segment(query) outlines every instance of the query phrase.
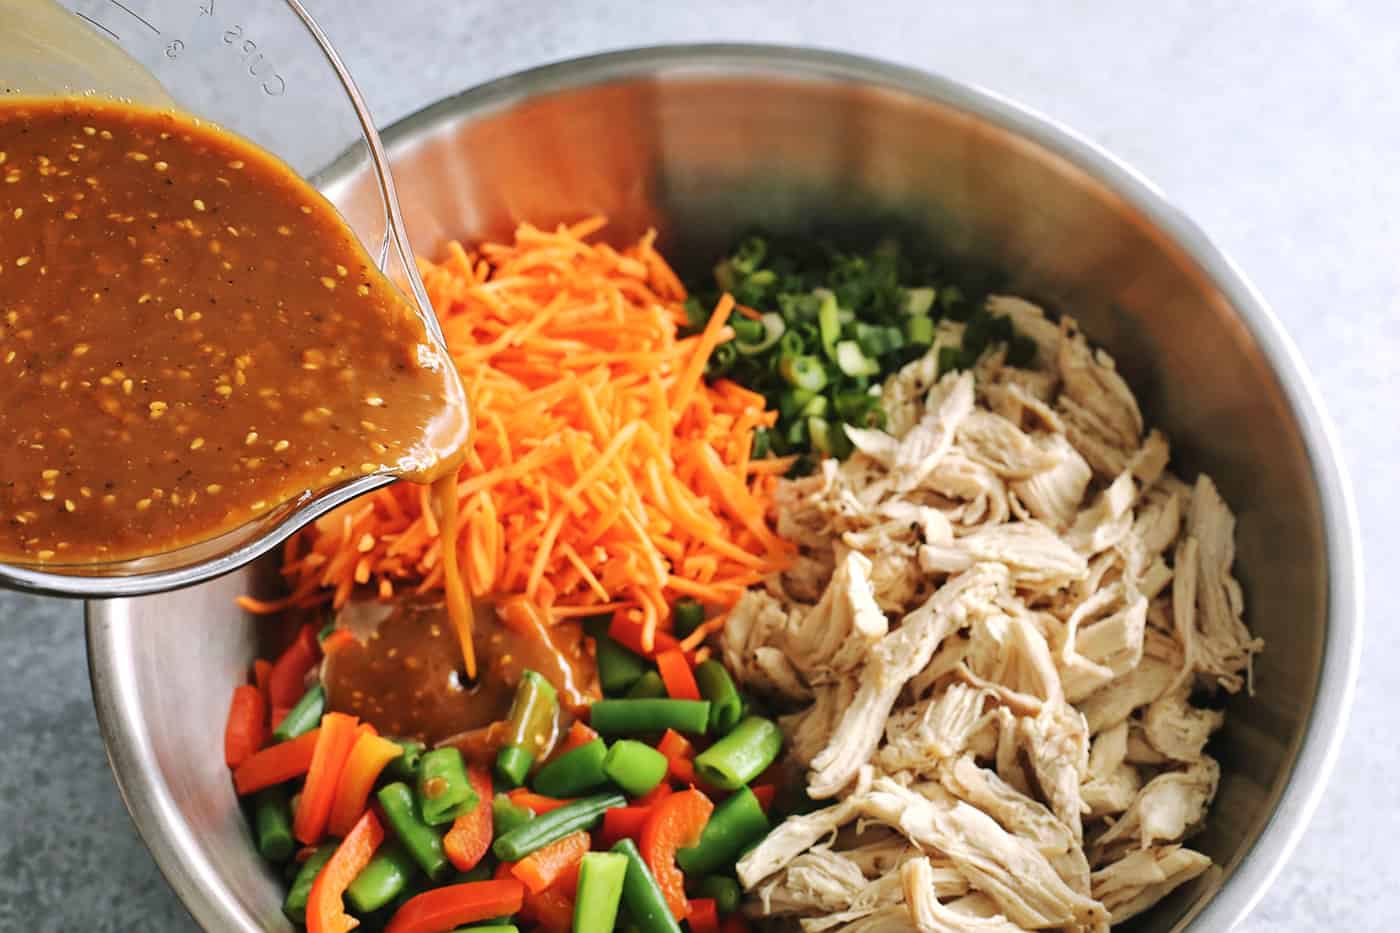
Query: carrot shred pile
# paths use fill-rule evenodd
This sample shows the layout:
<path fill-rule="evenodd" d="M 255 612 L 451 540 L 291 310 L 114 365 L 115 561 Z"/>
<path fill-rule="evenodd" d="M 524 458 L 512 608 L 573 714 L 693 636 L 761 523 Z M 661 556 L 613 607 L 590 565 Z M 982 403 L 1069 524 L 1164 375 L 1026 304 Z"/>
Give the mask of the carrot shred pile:
<path fill-rule="evenodd" d="M 485 244 L 473 253 L 451 242 L 441 263 L 418 263 L 467 393 L 474 423 L 473 441 L 455 483 L 460 517 L 456 556 L 469 593 L 478 597 L 522 594 L 556 620 L 619 610 L 641 624 L 647 646 L 668 624 L 671 601 L 688 596 L 721 611 L 735 602 L 747 587 L 785 565 L 791 549 L 771 528 L 771 493 L 789 461 L 749 459 L 755 430 L 776 423 L 762 396 L 729 381 L 707 382 L 703 377 L 710 354 L 733 334 L 726 322 L 734 302 L 726 295 L 703 332 L 681 338 L 686 290 L 654 246 L 654 232 L 622 251 L 590 239 L 606 222 L 599 216 L 551 232 L 521 224 L 512 243 Z M 370 588 L 382 599 L 445 589 L 442 529 L 425 487 L 399 482 L 329 513 L 288 543 L 283 570 L 293 593 L 275 602 L 243 600 L 252 611 L 276 612 L 289 606 L 344 605 L 358 586 Z"/>

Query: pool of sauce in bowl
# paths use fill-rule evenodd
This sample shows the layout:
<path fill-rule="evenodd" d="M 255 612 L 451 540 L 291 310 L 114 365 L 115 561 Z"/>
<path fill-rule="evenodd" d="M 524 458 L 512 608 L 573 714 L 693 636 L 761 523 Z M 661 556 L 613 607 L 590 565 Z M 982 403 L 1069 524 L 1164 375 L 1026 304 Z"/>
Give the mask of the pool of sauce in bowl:
<path fill-rule="evenodd" d="M 477 603 L 473 635 L 480 676 L 473 682 L 466 678 L 460 645 L 442 601 L 408 601 L 385 604 L 365 601 L 353 603 L 339 614 L 338 625 L 357 637 L 341 646 L 327 658 L 322 671 L 329 709 L 354 714 L 386 735 L 416 739 L 431 744 L 462 733 L 480 730 L 506 718 L 522 671 L 532 668 L 546 677 L 558 690 L 562 707 L 578 709 L 597 696 L 596 676 L 578 624 L 563 624 L 549 628 L 553 649 L 541 643 L 536 633 L 517 631 L 504 625 L 489 604 Z"/>
<path fill-rule="evenodd" d="M 330 203 L 275 157 L 246 141 L 186 115 L 93 99 L 0 99 L 0 561 L 35 564 L 91 564 L 148 556 L 219 536 L 292 499 L 364 474 L 393 473 L 426 482 L 456 466 L 467 435 L 466 403 L 454 369 L 408 301 L 382 274 Z"/>

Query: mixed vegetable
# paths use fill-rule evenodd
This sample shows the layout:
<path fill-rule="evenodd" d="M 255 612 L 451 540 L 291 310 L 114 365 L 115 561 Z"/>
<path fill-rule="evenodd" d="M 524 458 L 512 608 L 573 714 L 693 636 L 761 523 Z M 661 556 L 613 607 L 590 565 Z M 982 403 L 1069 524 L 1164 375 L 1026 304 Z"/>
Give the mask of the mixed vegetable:
<path fill-rule="evenodd" d="M 274 663 L 257 662 L 252 683 L 235 688 L 225 733 L 225 752 L 237 793 L 246 801 L 257 848 L 265 859 L 284 868 L 290 884 L 283 911 L 311 933 L 342 933 L 358 926 L 395 933 L 534 930 L 606 933 L 618 928 L 653 933 L 735 933 L 745 929 L 734 865 L 770 828 L 769 812 L 777 798 L 781 733 L 738 689 L 722 665 L 684 650 L 670 637 L 647 652 L 637 651 L 638 624 L 620 613 L 587 622 L 605 696 L 567 726 L 554 688 L 535 670 L 523 673 L 493 762 L 474 762 L 452 744 L 428 749 L 420 743 L 386 737 L 352 715 L 324 710 L 326 692 L 311 671 L 349 635 L 334 629 L 322 638 L 307 624 Z M 675 610 L 695 628 L 703 623 L 703 607 L 685 600 Z M 292 670 L 312 681 L 300 696 L 290 696 Z"/>
<path fill-rule="evenodd" d="M 843 427 L 881 428 L 885 425 L 878 394 L 882 379 L 934 346 L 941 320 L 966 324 L 958 342 L 940 347 L 940 371 L 970 367 L 992 343 L 1006 343 L 1008 363 L 1024 366 L 1034 358 L 1036 344 L 1014 333 L 1010 320 L 990 315 L 982 305 L 984 283 L 951 280 L 934 261 L 913 256 L 890 240 L 865 251 L 847 251 L 817 240 L 785 240 L 757 235 L 744 238 L 714 269 L 714 287 L 733 297 L 737 305 L 727 318 L 735 339 L 715 349 L 707 370 L 712 377 L 727 377 L 764 396 L 769 408 L 780 413 L 775 427 L 756 434 L 754 457 L 769 453 L 845 457 L 852 451 Z M 711 289 L 697 289 L 687 303 L 689 325 L 702 330 L 715 306 Z"/>
<path fill-rule="evenodd" d="M 936 346 L 941 370 L 970 366 L 995 342 L 1014 364 L 1028 362 L 1036 346 L 982 309 L 979 290 L 887 244 L 854 253 L 823 244 L 748 237 L 715 268 L 716 293 L 689 298 L 647 239 L 623 252 L 583 241 L 601 222 L 587 221 L 551 234 L 523 226 L 514 245 L 489 244 L 475 257 L 459 251 L 424 273 L 481 425 L 458 485 L 467 588 L 545 642 L 552 628 L 582 619 L 602 696 L 582 710 L 561 701 L 556 682 L 534 669 L 520 674 L 509 713 L 482 743 L 426 747 L 331 707 L 317 667 L 354 638 L 334 625 L 304 625 L 277 659 L 256 661 L 251 682 L 233 692 L 224 752 L 262 857 L 284 868 L 289 884 L 284 913 L 312 933 L 364 927 L 398 933 L 539 930 L 735 933 L 744 928 L 734 865 L 768 830 L 781 785 L 782 732 L 739 688 L 705 643 L 746 588 L 785 566 L 791 550 L 771 529 L 771 493 L 781 475 L 818 457 L 848 455 L 847 426 L 882 427 L 882 377 Z M 326 517 L 289 549 L 284 571 L 293 592 L 280 602 L 241 601 L 258 613 L 343 607 L 359 588 L 388 601 L 407 583 L 421 593 L 443 590 L 452 571 L 428 497 L 400 483 Z"/>

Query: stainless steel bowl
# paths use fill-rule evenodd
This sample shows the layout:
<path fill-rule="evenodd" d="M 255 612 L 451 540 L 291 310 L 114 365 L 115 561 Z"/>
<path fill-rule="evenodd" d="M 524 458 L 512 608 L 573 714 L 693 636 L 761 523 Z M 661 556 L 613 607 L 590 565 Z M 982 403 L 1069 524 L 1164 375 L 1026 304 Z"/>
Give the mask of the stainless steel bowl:
<path fill-rule="evenodd" d="M 1091 336 L 1112 350 L 1153 420 L 1170 432 L 1180 464 L 1210 470 L 1239 514 L 1238 555 L 1252 626 L 1269 643 L 1256 668 L 1257 696 L 1234 701 L 1220 745 L 1224 777 L 1208 828 L 1196 841 L 1224 870 L 1166 901 L 1138 929 L 1228 929 L 1261 897 L 1303 830 L 1333 763 L 1355 679 L 1361 622 L 1357 524 L 1334 442 L 1300 358 L 1263 302 L 1226 258 L 1149 184 L 1086 140 L 993 95 L 924 73 L 833 53 L 747 46 L 694 46 L 603 55 L 528 71 L 445 100 L 398 123 L 384 133 L 415 249 L 432 254 L 446 237 L 505 236 L 519 219 L 545 223 L 606 211 L 619 239 L 657 226 L 672 256 L 702 262 L 733 234 L 754 225 L 795 230 L 913 227 L 965 260 L 1005 268 L 1015 289 L 1075 313 Z M 174 888 L 201 924 L 216 931 L 285 930 L 279 881 L 257 858 L 218 751 L 229 694 L 253 659 L 254 622 L 234 609 L 233 597 L 269 583 L 267 563 L 192 590 L 89 605 L 88 632 L 93 691 L 114 772 L 136 824 Z M 332 166 L 321 182 L 351 216 L 373 192 L 369 178 Z"/>

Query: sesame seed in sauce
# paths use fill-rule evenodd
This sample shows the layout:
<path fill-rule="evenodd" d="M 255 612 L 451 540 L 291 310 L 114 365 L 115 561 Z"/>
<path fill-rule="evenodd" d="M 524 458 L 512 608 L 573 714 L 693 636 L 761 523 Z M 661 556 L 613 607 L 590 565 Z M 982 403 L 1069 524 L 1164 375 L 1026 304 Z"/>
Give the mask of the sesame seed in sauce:
<path fill-rule="evenodd" d="M 244 150 L 175 115 L 152 116 L 111 104 L 75 99 L 37 105 L 18 121 L 13 104 L 0 98 L 0 178 L 9 183 L 0 220 L 9 216 L 0 263 L 6 305 L 0 313 L 0 390 L 22 379 L 49 392 L 42 435 L 21 412 L 0 411 L 0 436 L 19 440 L 0 447 L 0 475 L 46 477 L 0 491 L 0 561 L 13 554 L 61 553 L 64 560 L 126 559 L 159 542 L 161 551 L 231 527 L 303 490 L 396 462 L 394 449 L 367 435 L 397 439 L 425 423 L 423 401 L 442 397 L 440 379 L 384 366 L 385 350 L 412 352 L 425 336 L 402 322 L 418 320 L 390 289 L 375 290 L 369 261 L 315 194 L 272 162 L 240 158 Z M 346 391 L 387 412 L 353 432 L 324 401 Z M 326 296 L 355 271 L 353 308 Z M 47 305 L 56 309 L 40 327 L 12 310 Z M 230 448 L 252 454 L 269 445 L 267 457 L 226 457 Z M 130 264 L 140 273 L 106 272 Z M 211 180 L 228 195 L 209 194 Z M 36 268 L 39 275 L 4 275 Z M 103 509 L 78 509 L 89 500 Z"/>

